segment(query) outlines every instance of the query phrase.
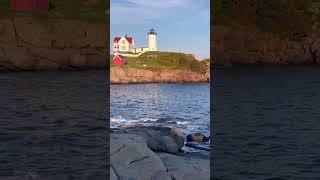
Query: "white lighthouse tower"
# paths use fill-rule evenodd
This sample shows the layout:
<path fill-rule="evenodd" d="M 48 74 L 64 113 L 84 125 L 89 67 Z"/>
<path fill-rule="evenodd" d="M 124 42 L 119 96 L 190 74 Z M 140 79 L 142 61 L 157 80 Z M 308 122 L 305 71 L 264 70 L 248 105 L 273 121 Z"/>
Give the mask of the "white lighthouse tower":
<path fill-rule="evenodd" d="M 153 30 L 155 29 L 151 29 L 148 34 L 148 41 L 149 45 L 148 50 L 151 51 L 157 51 L 156 41 L 156 37 L 157 35 L 155 31 Z"/>

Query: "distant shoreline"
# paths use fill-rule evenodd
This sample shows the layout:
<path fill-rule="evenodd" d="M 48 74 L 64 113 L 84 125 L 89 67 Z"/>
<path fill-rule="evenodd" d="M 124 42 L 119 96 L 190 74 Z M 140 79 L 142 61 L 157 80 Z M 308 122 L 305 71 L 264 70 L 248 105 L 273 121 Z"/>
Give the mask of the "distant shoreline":
<path fill-rule="evenodd" d="M 138 84 L 136 85 L 141 84 L 146 84 L 144 85 L 151 84 L 199 84 L 206 83 L 210 83 L 210 81 L 204 82 L 200 81 L 202 82 L 198 81 L 200 82 L 148 82 L 150 83 L 145 82 L 129 83 L 110 83 L 110 85 L 123 85 L 134 84 Z"/>

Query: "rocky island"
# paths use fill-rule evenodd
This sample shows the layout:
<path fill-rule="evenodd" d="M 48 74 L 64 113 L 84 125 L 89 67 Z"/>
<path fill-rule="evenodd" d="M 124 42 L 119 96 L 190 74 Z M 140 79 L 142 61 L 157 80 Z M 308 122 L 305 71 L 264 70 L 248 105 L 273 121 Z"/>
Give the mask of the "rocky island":
<path fill-rule="evenodd" d="M 113 54 L 110 58 L 110 82 L 114 84 L 142 83 L 169 83 L 192 82 L 210 82 L 210 60 L 206 59 L 201 61 L 196 59 L 193 55 L 189 54 L 180 53 L 172 52 L 146 52 L 138 57 L 125 57 L 126 64 L 121 66 L 113 64 L 112 60 L 113 58 Z"/>

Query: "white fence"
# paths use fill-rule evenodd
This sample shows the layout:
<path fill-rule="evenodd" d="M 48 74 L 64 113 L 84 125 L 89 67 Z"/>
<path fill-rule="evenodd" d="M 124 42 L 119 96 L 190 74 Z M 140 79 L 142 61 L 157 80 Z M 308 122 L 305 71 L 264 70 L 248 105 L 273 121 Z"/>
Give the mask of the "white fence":
<path fill-rule="evenodd" d="M 145 50 L 145 52 L 141 52 L 137 54 L 131 54 L 119 53 L 119 55 L 126 57 L 137 57 L 146 52 Z"/>

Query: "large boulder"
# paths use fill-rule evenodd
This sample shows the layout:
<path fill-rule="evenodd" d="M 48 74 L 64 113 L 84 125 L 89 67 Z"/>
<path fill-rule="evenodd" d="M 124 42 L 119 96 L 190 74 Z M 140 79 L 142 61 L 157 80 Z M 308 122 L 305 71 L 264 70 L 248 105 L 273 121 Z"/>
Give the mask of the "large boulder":
<path fill-rule="evenodd" d="M 184 146 L 184 139 L 182 134 L 179 130 L 175 128 L 165 127 L 130 127 L 132 128 L 123 129 L 115 131 L 115 133 L 119 133 L 137 135 L 141 136 L 145 141 L 148 147 L 153 150 L 155 151 L 162 152 L 174 153 L 178 153 L 180 149 Z"/>
<path fill-rule="evenodd" d="M 210 178 L 210 163 L 209 159 L 205 159 L 186 157 L 178 156 L 166 153 L 157 153 L 157 154 L 160 158 L 167 169 L 169 174 L 172 176 L 172 179 L 179 180 L 209 180 Z"/>
<path fill-rule="evenodd" d="M 194 133 L 187 135 L 187 141 L 190 142 L 196 142 L 201 143 L 208 142 L 209 140 L 209 138 L 202 134 L 198 132 L 199 133 Z"/>
<path fill-rule="evenodd" d="M 110 138 L 110 175 L 110 180 L 121 180 L 125 179 L 138 180 L 146 179 L 144 180 L 155 179 L 172 180 L 171 176 L 167 174 L 167 171 L 164 165 L 158 156 L 152 151 L 148 148 L 143 138 L 135 135 L 129 134 L 115 134 L 111 133 Z"/>

